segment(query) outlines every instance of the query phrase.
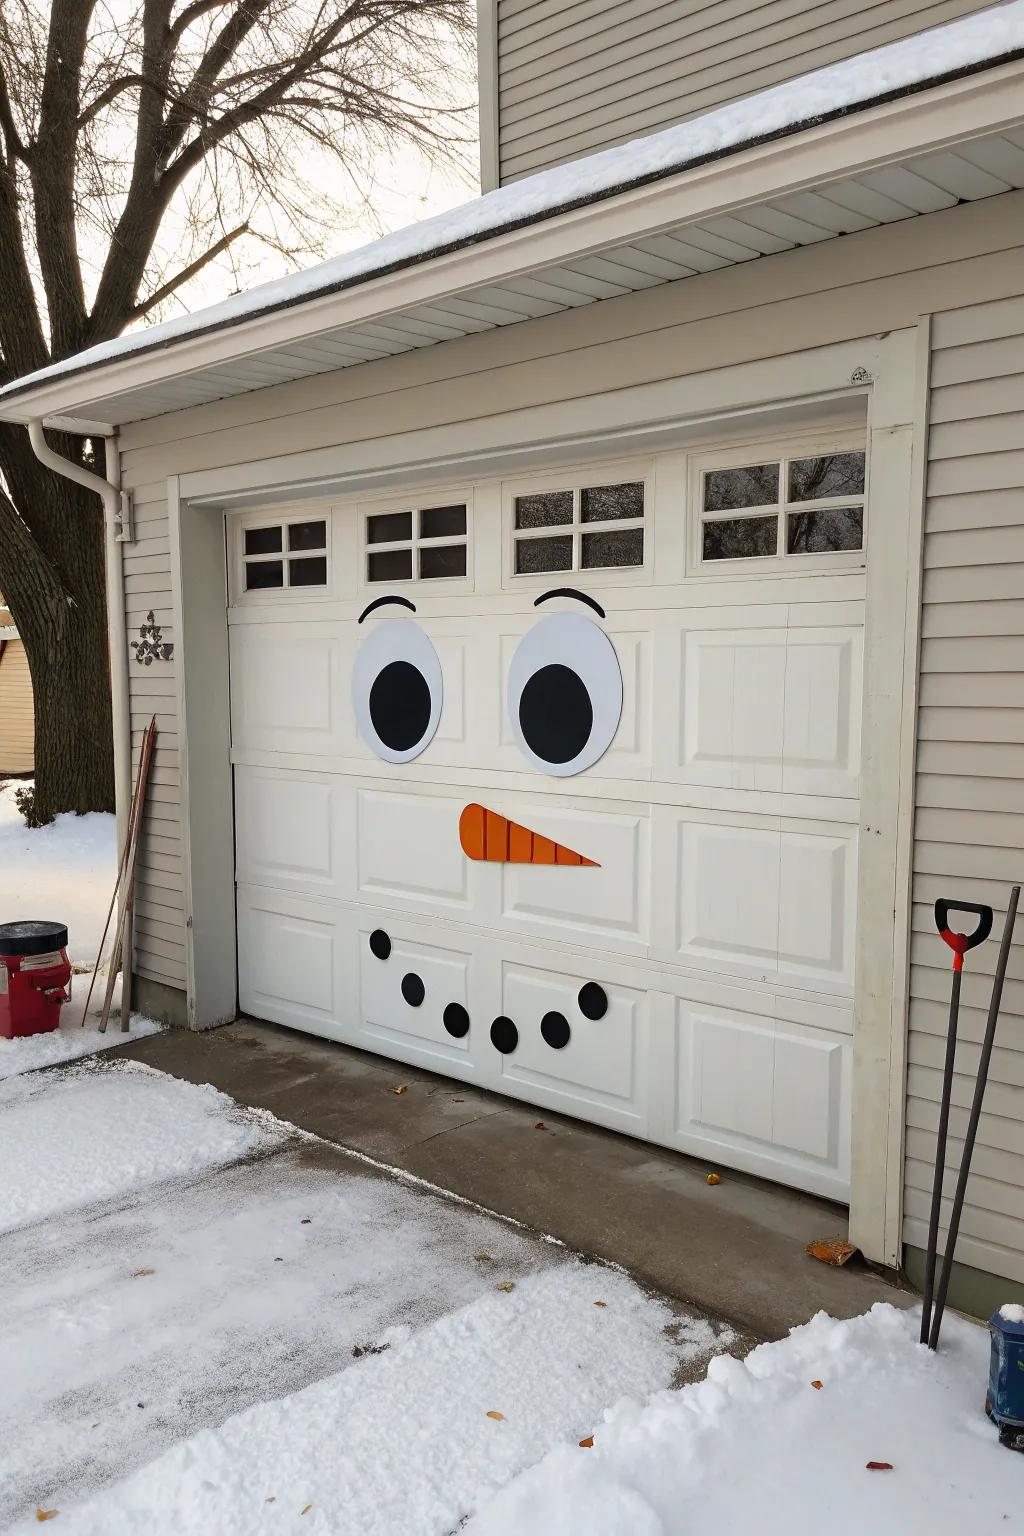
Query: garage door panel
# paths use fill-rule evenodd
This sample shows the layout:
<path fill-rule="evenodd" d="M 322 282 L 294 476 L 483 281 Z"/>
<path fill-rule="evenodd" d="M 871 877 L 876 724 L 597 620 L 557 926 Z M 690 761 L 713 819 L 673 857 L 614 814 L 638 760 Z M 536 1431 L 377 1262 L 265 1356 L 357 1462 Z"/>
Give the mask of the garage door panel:
<path fill-rule="evenodd" d="M 856 796 L 859 792 L 861 746 L 860 742 L 863 656 L 863 631 L 859 629 L 803 629 L 789 631 L 787 647 L 784 737 L 783 788 L 787 793 L 836 796 Z"/>
<path fill-rule="evenodd" d="M 276 1021 L 337 1036 L 335 1021 L 343 994 L 338 978 L 336 923 L 329 909 L 304 909 L 273 893 L 240 888 L 238 907 L 239 993 L 241 1010 Z"/>
<path fill-rule="evenodd" d="M 350 756 L 356 752 L 358 740 L 351 708 L 351 677 L 355 640 L 351 627 L 309 622 L 281 624 L 231 626 L 230 634 L 232 681 L 232 745 L 243 750 Z"/>
<path fill-rule="evenodd" d="M 358 1014 L 363 1042 L 371 1049 L 389 1053 L 398 1045 L 428 1053 L 440 1071 L 457 1070 L 462 1076 L 468 1068 L 471 1034 L 455 1036 L 445 1026 L 444 1015 L 454 1005 L 469 1012 L 471 953 L 464 944 L 442 945 L 407 936 L 393 938 L 389 956 L 384 961 L 374 955 L 369 945 L 370 931 L 364 922 L 354 924 L 354 936 L 359 958 L 360 985 Z"/>
<path fill-rule="evenodd" d="M 501 797 L 502 810 L 529 825 L 532 830 L 595 861 L 597 868 L 508 864 L 501 866 L 501 917 L 512 928 L 550 938 L 555 934 L 578 943 L 609 942 L 642 952 L 649 941 L 650 821 L 647 816 L 604 808 L 600 802 L 572 807 L 563 800 L 556 805 L 521 802 L 512 797 Z"/>
<path fill-rule="evenodd" d="M 657 902 L 659 950 L 664 945 L 676 960 L 740 976 L 849 995 L 853 979 L 856 879 L 856 829 L 849 827 L 816 833 L 757 826 L 750 817 L 733 824 L 703 821 L 660 807 L 656 840 L 661 858 L 675 861 L 660 883 L 664 896 Z"/>
<path fill-rule="evenodd" d="M 466 796 L 426 795 L 398 788 L 384 789 L 347 785 L 346 790 L 354 798 L 356 831 L 356 887 L 359 894 L 376 901 L 394 900 L 464 912 L 479 910 L 486 873 L 463 855 L 459 840 L 459 820 Z"/>
<path fill-rule="evenodd" d="M 236 829 L 236 857 L 239 880 L 335 896 L 343 894 L 341 874 L 344 864 L 336 815 L 337 784 L 327 777 L 239 765 L 235 771 Z"/>
<path fill-rule="evenodd" d="M 776 1019 L 679 1000 L 676 1018 L 676 1089 L 673 1140 L 680 1149 L 706 1156 L 715 1148 L 724 1162 L 842 1199 L 849 1184 L 849 1087 L 853 1048 L 848 1037 L 782 1023 Z"/>

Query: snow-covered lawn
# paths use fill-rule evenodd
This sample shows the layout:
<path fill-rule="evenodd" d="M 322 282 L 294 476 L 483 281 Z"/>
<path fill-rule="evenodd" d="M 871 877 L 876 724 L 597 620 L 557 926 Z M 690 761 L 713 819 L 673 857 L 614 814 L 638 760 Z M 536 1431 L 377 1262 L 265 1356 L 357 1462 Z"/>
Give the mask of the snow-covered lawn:
<path fill-rule="evenodd" d="M 0 1037 L 0 1080 L 61 1062 L 74 1060 L 124 1043 L 125 1039 L 157 1032 L 162 1026 L 137 1014 L 132 1016 L 129 1036 L 120 1030 L 120 982 L 116 983 L 112 1019 L 103 1035 L 95 1026 L 106 983 L 105 974 L 97 980 L 90 1006 L 90 1027 L 81 1028 L 85 1002 L 117 871 L 115 819 L 109 814 L 63 815 L 44 828 L 28 829 L 14 801 L 19 782 L 9 781 L 0 791 L 0 921 L 46 919 L 66 924 L 69 935 L 68 952 L 73 966 L 80 969 L 72 978 L 71 1001 L 62 1008 L 60 1026 L 56 1031 L 9 1040 Z"/>
<path fill-rule="evenodd" d="M 95 812 L 82 816 L 70 814 L 59 816 L 50 826 L 28 829 L 14 801 L 19 782 L 9 781 L 0 791 L 0 923 L 17 919 L 49 919 L 66 925 L 69 933 L 68 953 L 73 965 L 90 967 L 95 961 L 117 870 L 116 835 L 113 815 Z"/>

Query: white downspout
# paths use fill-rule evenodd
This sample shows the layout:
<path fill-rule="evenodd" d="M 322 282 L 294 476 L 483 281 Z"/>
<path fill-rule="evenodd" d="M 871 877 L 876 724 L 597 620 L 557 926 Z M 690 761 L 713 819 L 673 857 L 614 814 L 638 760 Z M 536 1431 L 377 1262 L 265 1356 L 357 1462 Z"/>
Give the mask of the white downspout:
<path fill-rule="evenodd" d="M 104 504 L 106 609 L 111 683 L 115 800 L 119 849 L 124 847 L 131 796 L 131 732 L 128 675 L 127 638 L 124 602 L 122 548 L 118 538 L 121 525 L 120 461 L 115 438 L 107 437 L 107 479 L 68 460 L 50 448 L 45 441 L 42 420 L 34 419 L 27 424 L 30 442 L 37 459 L 52 471 L 98 494 Z"/>

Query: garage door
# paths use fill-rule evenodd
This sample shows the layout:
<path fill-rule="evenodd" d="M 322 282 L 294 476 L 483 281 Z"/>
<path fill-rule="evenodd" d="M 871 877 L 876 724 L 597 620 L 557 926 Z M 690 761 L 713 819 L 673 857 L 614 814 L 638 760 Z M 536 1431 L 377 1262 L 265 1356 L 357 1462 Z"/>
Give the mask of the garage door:
<path fill-rule="evenodd" d="M 863 612 L 864 453 L 848 440 L 814 440 L 562 470 L 544 476 L 232 517 L 231 643 L 240 1002 L 243 1010 L 709 1159 L 842 1199 L 848 1190 Z"/>

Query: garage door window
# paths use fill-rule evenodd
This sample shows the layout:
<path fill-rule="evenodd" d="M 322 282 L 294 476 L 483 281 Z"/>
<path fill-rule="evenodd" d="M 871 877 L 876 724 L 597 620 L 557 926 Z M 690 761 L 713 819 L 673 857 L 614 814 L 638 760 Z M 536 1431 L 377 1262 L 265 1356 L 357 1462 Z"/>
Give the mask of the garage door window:
<path fill-rule="evenodd" d="M 701 478 L 699 561 L 703 563 L 770 559 L 777 561 L 833 556 L 863 551 L 864 537 L 865 457 L 863 451 L 837 451 L 705 470 Z"/>
<path fill-rule="evenodd" d="M 326 519 L 302 519 L 244 527 L 242 535 L 242 555 L 245 591 L 262 591 L 326 586 L 328 579 L 327 524 Z"/>
<path fill-rule="evenodd" d="M 644 562 L 644 516 L 645 486 L 641 480 L 517 494 L 513 499 L 513 522 L 514 574 L 520 575 L 642 566 Z"/>
<path fill-rule="evenodd" d="M 366 580 L 371 583 L 463 578 L 467 575 L 468 523 L 466 503 L 455 503 L 369 514 L 366 519 Z"/>

